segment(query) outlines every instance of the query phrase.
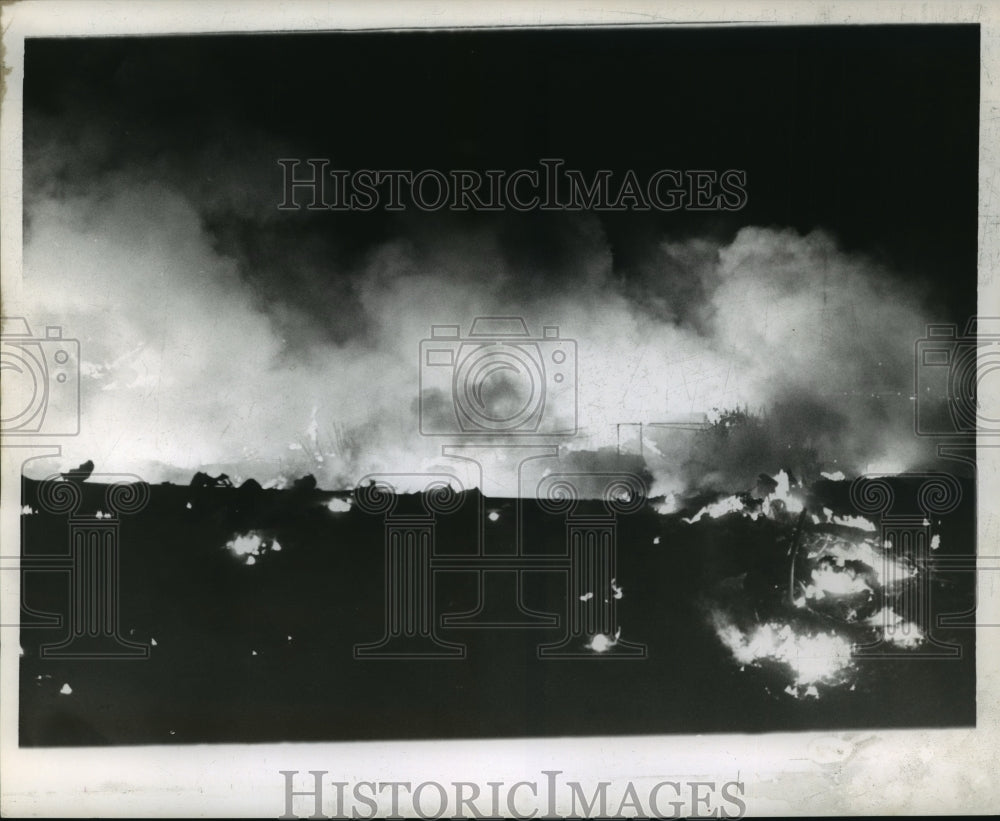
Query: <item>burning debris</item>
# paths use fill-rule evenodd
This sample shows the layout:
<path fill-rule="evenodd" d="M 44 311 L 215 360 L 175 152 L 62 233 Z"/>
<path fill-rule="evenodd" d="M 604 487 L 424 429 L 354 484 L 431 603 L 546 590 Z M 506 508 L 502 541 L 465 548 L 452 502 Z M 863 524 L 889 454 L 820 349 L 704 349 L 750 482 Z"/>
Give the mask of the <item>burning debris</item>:
<path fill-rule="evenodd" d="M 846 674 L 852 666 L 852 642 L 834 631 L 810 633 L 791 622 L 770 621 L 745 630 L 728 619 L 723 613 L 716 611 L 713 615 L 716 634 L 738 663 L 745 666 L 761 666 L 768 662 L 783 665 L 792 673 L 794 685 L 839 684 L 846 680 Z"/>
<path fill-rule="evenodd" d="M 674 493 L 668 493 L 662 499 L 650 500 L 653 508 L 659 515 L 669 515 L 677 512 L 680 506 L 680 502 Z"/>
<path fill-rule="evenodd" d="M 621 632 L 620 626 L 616 631 L 613 638 L 602 633 L 597 633 L 585 647 L 597 653 L 602 653 L 606 652 L 618 644 Z"/>
<path fill-rule="evenodd" d="M 774 549 L 767 548 L 746 573 L 720 581 L 708 605 L 709 622 L 742 671 L 751 666 L 772 671 L 791 679 L 783 691 L 797 698 L 820 698 L 823 686 L 855 685 L 853 653 L 859 647 L 883 640 L 905 650 L 917 649 L 928 639 L 921 628 L 895 612 L 901 597 L 911 595 L 926 569 L 913 554 L 876 535 L 879 529 L 875 522 L 860 516 L 838 514 L 826 506 L 814 511 L 789 475 L 782 471 L 769 484 L 763 474 L 754 491 L 726 497 L 703 507 L 685 523 L 734 514 L 756 521 L 762 516 L 775 523 Z M 786 538 L 780 532 L 791 523 L 788 514 L 798 512 L 793 533 Z M 941 537 L 933 535 L 930 548 L 937 549 Z M 787 550 L 782 547 L 782 539 L 788 538 Z M 782 581 L 782 563 L 787 568 Z"/>
<path fill-rule="evenodd" d="M 713 519 L 732 513 L 738 513 L 756 520 L 759 515 L 757 511 L 748 510 L 745 501 L 737 495 L 724 498 L 705 506 L 690 518 L 682 518 L 682 521 L 688 524 L 693 524 L 705 517 Z"/>
<path fill-rule="evenodd" d="M 338 497 L 333 497 L 326 505 L 327 510 L 333 513 L 341 513 L 350 511 L 351 507 L 351 502 L 349 499 Z"/>
<path fill-rule="evenodd" d="M 918 575 L 918 570 L 907 556 L 893 553 L 891 546 L 881 545 L 873 538 L 854 540 L 827 533 L 820 533 L 812 537 L 808 544 L 807 559 L 815 561 L 817 567 L 813 570 L 830 570 L 834 572 L 845 573 L 854 578 L 863 577 L 863 581 L 872 589 L 882 588 L 892 593 L 900 585 Z"/>
<path fill-rule="evenodd" d="M 269 552 L 277 552 L 281 551 L 281 545 L 272 537 L 252 530 L 244 534 L 237 534 L 226 543 L 225 547 L 236 557 L 245 557 L 245 564 L 254 565 L 259 557 Z"/>
<path fill-rule="evenodd" d="M 884 640 L 901 647 L 912 649 L 922 644 L 926 637 L 924 633 L 919 626 L 906 620 L 895 612 L 891 607 L 886 607 L 869 617 L 865 622 L 873 626 Z"/>
<path fill-rule="evenodd" d="M 865 594 L 869 600 L 873 597 L 874 591 L 866 582 L 864 573 L 859 574 L 853 567 L 838 567 L 829 556 L 824 556 L 816 568 L 811 571 L 811 577 L 812 583 L 806 586 L 804 591 L 805 599 L 821 600 L 828 595 L 835 597 L 851 597 Z"/>
<path fill-rule="evenodd" d="M 804 510 L 805 502 L 802 492 L 790 474 L 781 469 L 774 478 L 764 474 L 760 475 L 754 489 L 722 498 L 703 507 L 690 518 L 681 518 L 684 523 L 693 524 L 705 518 L 714 519 L 731 514 L 738 514 L 756 521 L 759 517 L 779 518 L 788 514 L 799 514 Z"/>
<path fill-rule="evenodd" d="M 820 522 L 825 521 L 839 526 L 853 528 L 873 532 L 877 530 L 875 523 L 863 517 L 846 515 L 840 516 L 836 515 L 828 508 L 824 508 L 823 513 L 825 518 L 820 520 Z M 814 520 L 819 518 L 814 515 Z"/>

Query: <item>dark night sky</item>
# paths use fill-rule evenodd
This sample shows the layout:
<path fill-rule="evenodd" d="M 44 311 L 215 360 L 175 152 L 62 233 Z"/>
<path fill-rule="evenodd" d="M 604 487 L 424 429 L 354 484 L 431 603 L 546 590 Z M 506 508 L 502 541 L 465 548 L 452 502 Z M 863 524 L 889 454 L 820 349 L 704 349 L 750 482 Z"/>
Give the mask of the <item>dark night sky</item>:
<path fill-rule="evenodd" d="M 274 155 L 330 157 L 341 168 L 532 168 L 541 157 L 559 157 L 580 170 L 633 168 L 642 175 L 663 168 L 746 169 L 749 203 L 737 214 L 666 213 L 606 215 L 602 219 L 624 276 L 650 236 L 706 233 L 727 236 L 744 224 L 828 229 L 846 248 L 865 250 L 906 275 L 940 278 L 944 287 L 935 294 L 960 313 L 973 304 L 976 249 L 979 34 L 977 26 L 858 26 L 778 29 L 467 31 L 45 41 L 28 41 L 25 89 L 28 143 L 35 111 L 62 117 L 83 107 L 104 124 L 103 168 L 167 159 L 182 164 L 209 146 L 222 146 L 228 155 L 256 156 L 280 186 Z M 368 214 L 350 219 L 340 238 L 362 248 L 398 229 L 399 216 Z M 285 230 L 308 230 L 304 215 Z"/>

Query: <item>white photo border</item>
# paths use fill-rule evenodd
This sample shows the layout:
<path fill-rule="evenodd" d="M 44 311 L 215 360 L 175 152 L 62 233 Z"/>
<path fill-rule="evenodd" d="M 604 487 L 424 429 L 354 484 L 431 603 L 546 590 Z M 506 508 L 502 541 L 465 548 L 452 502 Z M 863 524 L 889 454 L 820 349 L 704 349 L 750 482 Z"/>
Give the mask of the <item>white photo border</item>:
<path fill-rule="evenodd" d="M 1000 805 L 1000 785 L 993 775 L 1000 747 L 998 629 L 977 630 L 977 728 L 971 729 L 505 740 L 31 749 L 18 749 L 18 662 L 16 628 L 4 628 L 0 640 L 0 812 L 7 816 L 279 816 L 285 809 L 284 770 L 327 770 L 332 781 L 541 782 L 544 770 L 561 770 L 560 778 L 594 785 L 599 781 L 742 781 L 748 815 L 811 815 L 991 813 Z M 0 132 L 0 260 L 4 314 L 19 314 L 22 238 L 22 96 L 24 39 L 39 36 L 87 37 L 112 35 L 476 27 L 688 25 L 788 25 L 886 23 L 973 23 L 981 25 L 979 314 L 997 314 L 1000 290 L 993 267 L 1000 263 L 1000 198 L 998 192 L 1000 133 L 1000 10 L 976 3 L 840 2 L 582 2 L 562 5 L 536 2 L 267 2 L 263 0 L 140 0 L 26 0 L 0 8 L 3 37 L 3 93 Z M 995 554 L 1000 538 L 1000 460 L 996 449 L 978 448 L 979 554 Z M 27 449 L 4 448 L 0 534 L 6 555 L 19 541 L 19 477 Z M 1000 591 L 992 573 L 982 572 L 978 581 L 980 623 L 1000 624 Z M 15 624 L 19 613 L 18 573 L 0 573 L 0 624 Z M 996 393 L 981 400 L 1000 407 Z"/>

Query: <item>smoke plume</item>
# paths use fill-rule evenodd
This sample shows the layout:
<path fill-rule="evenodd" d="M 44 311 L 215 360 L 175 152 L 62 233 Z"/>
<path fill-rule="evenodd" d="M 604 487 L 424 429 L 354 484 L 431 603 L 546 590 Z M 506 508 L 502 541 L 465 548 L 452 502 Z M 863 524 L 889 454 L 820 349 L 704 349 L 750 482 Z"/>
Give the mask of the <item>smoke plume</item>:
<path fill-rule="evenodd" d="M 310 472 L 327 488 L 350 487 L 369 472 L 417 472 L 456 466 L 441 454 L 442 439 L 419 434 L 420 343 L 434 324 L 459 324 L 465 335 L 476 316 L 521 316 L 535 338 L 549 325 L 577 344 L 577 436 L 560 441 L 561 458 L 552 470 L 635 468 L 635 450 L 622 455 L 621 427 L 642 424 L 641 459 L 660 493 L 707 485 L 734 488 L 764 470 L 902 470 L 922 457 L 912 430 L 912 349 L 926 322 L 917 290 L 865 256 L 846 252 L 822 229 L 804 235 L 774 227 L 745 227 L 727 238 L 661 236 L 635 240 L 644 247 L 623 261 L 596 214 L 406 216 L 375 237 L 354 244 L 338 215 L 306 216 L 276 211 L 277 187 L 266 152 L 225 162 L 216 156 L 191 164 L 115 162 L 91 140 L 68 141 L 64 134 L 27 151 L 24 277 L 32 325 L 58 324 L 81 342 L 82 433 L 63 447 L 62 467 L 93 458 L 100 471 L 135 471 L 150 481 L 185 480 L 197 469 L 278 484 Z M 715 418 L 735 408 L 747 413 L 704 432 L 659 425 L 680 419 Z"/>

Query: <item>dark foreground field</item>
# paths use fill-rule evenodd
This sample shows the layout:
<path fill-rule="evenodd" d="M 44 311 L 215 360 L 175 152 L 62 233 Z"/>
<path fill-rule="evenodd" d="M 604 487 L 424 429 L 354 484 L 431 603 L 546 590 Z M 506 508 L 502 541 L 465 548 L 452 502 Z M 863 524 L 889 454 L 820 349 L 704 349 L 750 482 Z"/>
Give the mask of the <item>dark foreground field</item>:
<path fill-rule="evenodd" d="M 790 610 L 787 594 L 790 546 L 796 538 L 794 517 L 751 518 L 735 514 L 687 525 L 680 512 L 665 516 L 649 505 L 614 520 L 617 554 L 613 588 L 593 591 L 621 629 L 619 642 L 602 652 L 571 636 L 566 648 L 576 657 L 539 658 L 538 647 L 559 644 L 568 630 L 576 589 L 557 557 L 547 567 L 543 556 L 567 556 L 567 517 L 530 501 L 488 500 L 473 491 L 460 499 L 457 509 L 434 519 L 433 627 L 443 644 L 465 647 L 464 657 L 421 659 L 355 658 L 355 646 L 377 643 L 386 632 L 386 518 L 347 508 L 344 498 L 319 491 L 154 486 L 142 511 L 118 518 L 119 587 L 118 633 L 148 651 L 148 658 L 65 659 L 41 651 L 62 642 L 71 628 L 71 574 L 59 560 L 70 552 L 70 516 L 44 511 L 37 482 L 23 480 L 23 535 L 24 572 L 20 678 L 20 743 L 25 746 L 94 745 L 740 732 L 970 725 L 975 723 L 975 630 L 953 626 L 933 627 L 934 644 L 960 648 L 960 657 L 944 659 L 924 646 L 891 658 L 857 659 L 834 681 L 818 681 L 808 698 L 782 661 L 740 662 L 718 637 L 719 613 L 739 624 L 783 619 L 807 634 L 852 627 L 837 608 Z M 552 616 L 548 626 L 473 627 L 440 623 L 443 617 L 477 608 L 483 562 L 468 559 L 481 549 L 498 568 L 516 551 L 519 517 L 523 548 L 521 586 L 523 609 Z M 931 614 L 960 613 L 973 607 L 974 574 L 926 569 Z M 970 484 L 958 509 L 933 523 L 941 542 L 934 557 L 974 553 L 974 494 Z M 850 512 L 847 483 L 822 482 L 812 487 L 811 507 Z M 104 507 L 106 486 L 85 482 L 76 516 L 92 517 Z M 500 614 L 516 575 L 496 573 L 486 596 Z M 395 524 L 423 511 L 416 496 L 400 499 Z M 606 513 L 597 502 L 576 508 L 577 521 Z M 821 527 L 809 519 L 798 539 L 815 539 Z M 61 615 L 60 626 L 35 626 L 45 613 Z M 103 616 L 77 613 L 75 624 L 97 624 Z M 646 651 L 621 652 L 628 642 Z"/>

